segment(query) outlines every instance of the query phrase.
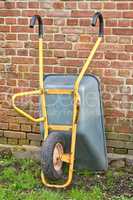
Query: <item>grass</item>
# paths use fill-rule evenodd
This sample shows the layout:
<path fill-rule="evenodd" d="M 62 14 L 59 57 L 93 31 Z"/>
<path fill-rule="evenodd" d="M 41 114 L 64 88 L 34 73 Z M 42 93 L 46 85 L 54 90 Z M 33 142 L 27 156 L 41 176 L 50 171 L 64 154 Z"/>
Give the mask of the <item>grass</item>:
<path fill-rule="evenodd" d="M 39 163 L 32 160 L 26 160 L 24 159 L 18 160 L 14 158 L 5 158 L 0 160 L 0 200 L 109 200 L 133 200 L 133 197 L 127 197 L 123 195 L 119 196 L 112 196 L 108 195 L 108 193 L 100 184 L 96 179 L 97 176 L 95 174 L 88 171 L 81 172 L 77 172 L 77 181 L 75 181 L 75 185 L 74 185 L 70 188 L 66 190 L 51 190 L 43 186 L 40 179 L 40 165 Z M 107 190 L 114 187 L 114 180 L 113 173 L 110 169 L 106 175 L 106 179 L 105 183 L 106 187 Z M 87 183 L 92 181 L 93 179 L 94 184 L 89 187 L 86 187 Z M 124 174 L 120 172 L 119 175 L 121 176 Z M 84 178 L 88 181 L 89 182 L 84 182 Z"/>

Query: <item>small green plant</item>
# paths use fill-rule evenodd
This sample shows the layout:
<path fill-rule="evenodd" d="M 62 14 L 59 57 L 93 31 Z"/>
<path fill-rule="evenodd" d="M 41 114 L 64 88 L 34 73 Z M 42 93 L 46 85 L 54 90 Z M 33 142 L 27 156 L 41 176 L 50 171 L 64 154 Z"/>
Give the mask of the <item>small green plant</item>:
<path fill-rule="evenodd" d="M 110 170 L 109 170 L 106 175 L 107 179 L 107 186 L 109 189 L 113 189 L 114 185 L 114 181 L 113 172 Z"/>
<path fill-rule="evenodd" d="M 92 188 L 89 192 L 84 190 L 85 189 L 79 189 L 75 188 L 77 189 L 72 189 L 69 194 L 71 200 L 94 200 L 92 199 L 97 200 L 103 200 L 103 195 L 101 190 L 99 189 L 101 188 L 99 188 L 95 186 L 95 187 Z"/>
<path fill-rule="evenodd" d="M 93 200 L 91 199 L 99 200 L 103 200 L 103 194 L 100 188 L 96 186 L 95 187 L 94 186 L 90 192 L 89 197 L 89 199 L 87 200 Z"/>
<path fill-rule="evenodd" d="M 131 197 L 127 198 L 129 197 L 119 196 L 121 197 L 114 197 L 110 200 L 133 200 L 133 197 L 129 198 Z"/>
<path fill-rule="evenodd" d="M 16 177 L 16 170 L 12 167 L 8 168 L 3 168 L 5 169 L 1 172 L 3 173 L 0 173 L 0 180 L 7 182 L 8 180 L 8 182 L 12 182 Z"/>
<path fill-rule="evenodd" d="M 69 193 L 69 197 L 71 197 L 68 199 L 75 200 L 88 200 L 88 193 L 82 189 L 80 189 L 74 188 L 76 189 L 72 189 Z"/>

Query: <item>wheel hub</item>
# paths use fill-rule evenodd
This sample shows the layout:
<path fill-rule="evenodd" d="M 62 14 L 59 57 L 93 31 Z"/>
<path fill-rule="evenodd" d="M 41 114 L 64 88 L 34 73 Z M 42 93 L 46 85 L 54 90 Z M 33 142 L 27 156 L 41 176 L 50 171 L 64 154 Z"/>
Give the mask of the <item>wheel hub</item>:
<path fill-rule="evenodd" d="M 63 161 L 62 162 L 61 158 L 63 154 L 64 153 L 62 144 L 61 143 L 57 143 L 54 148 L 53 155 L 53 164 L 54 168 L 56 171 L 60 171 L 62 167 Z"/>

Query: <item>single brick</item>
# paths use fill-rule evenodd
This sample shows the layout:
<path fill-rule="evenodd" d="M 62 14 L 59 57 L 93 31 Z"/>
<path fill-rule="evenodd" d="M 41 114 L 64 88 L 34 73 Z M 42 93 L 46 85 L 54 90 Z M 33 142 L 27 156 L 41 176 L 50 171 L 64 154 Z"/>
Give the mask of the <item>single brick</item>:
<path fill-rule="evenodd" d="M 71 49 L 72 48 L 72 44 L 71 43 L 57 42 L 49 42 L 48 47 L 50 49 Z"/>
<path fill-rule="evenodd" d="M 18 139 L 8 138 L 8 144 L 17 145 L 18 143 Z"/>
<path fill-rule="evenodd" d="M 101 9 L 102 7 L 102 3 L 97 2 L 93 2 L 92 4 L 91 2 L 91 8 L 94 9 Z"/>
<path fill-rule="evenodd" d="M 35 8 L 38 9 L 39 7 L 39 2 L 29 2 L 29 8 L 33 8 L 31 9 Z"/>
<path fill-rule="evenodd" d="M 122 148 L 114 148 L 114 153 L 121 154 L 127 154 L 128 153 L 128 149 Z"/>
<path fill-rule="evenodd" d="M 89 5 L 88 2 L 79 2 L 78 4 L 78 8 L 81 9 L 88 9 Z"/>
<path fill-rule="evenodd" d="M 40 141 L 43 139 L 41 135 L 40 134 L 36 134 L 28 133 L 27 135 L 27 139 L 31 140 Z"/>
<path fill-rule="evenodd" d="M 5 137 L 0 137 L 0 144 L 7 144 L 7 138 Z"/>
<path fill-rule="evenodd" d="M 0 129 L 7 130 L 8 128 L 8 123 L 6 123 L 0 122 Z"/>
<path fill-rule="evenodd" d="M 40 143 L 42 142 L 38 141 L 31 140 L 30 143 L 30 145 L 40 146 L 42 144 Z"/>
<path fill-rule="evenodd" d="M 20 130 L 20 125 L 15 123 L 9 123 L 9 129 L 12 130 Z"/>
<path fill-rule="evenodd" d="M 107 142 L 107 146 L 111 147 L 120 148 L 124 148 L 131 149 L 132 151 L 133 147 L 133 142 L 128 142 L 116 140 L 108 140 Z"/>
<path fill-rule="evenodd" d="M 65 71 L 64 67 L 54 67 L 54 72 L 57 73 L 64 73 Z"/>
<path fill-rule="evenodd" d="M 14 9 L 8 10 L 10 9 L 6 10 L 2 9 L 0 13 L 0 16 L 4 17 L 11 16 L 19 16 L 20 14 L 20 10 L 12 10 Z"/>
<path fill-rule="evenodd" d="M 25 139 L 26 137 L 26 133 L 24 132 L 20 132 L 16 131 L 18 132 L 14 131 L 4 131 L 4 136 L 10 138 L 16 138 L 21 139 L 19 138 Z"/>
<path fill-rule="evenodd" d="M 64 58 L 65 56 L 65 52 L 60 50 L 55 50 L 54 52 L 54 56 L 58 58 Z"/>
<path fill-rule="evenodd" d="M 92 11 L 80 10 L 81 11 L 77 10 L 72 10 L 71 16 L 74 17 L 79 18 L 77 17 L 82 18 L 82 17 L 85 18 L 90 17 L 94 14 L 93 13 Z"/>
<path fill-rule="evenodd" d="M 28 145 L 29 144 L 29 140 L 27 139 L 19 139 L 18 144 L 21 145 Z"/>
<path fill-rule="evenodd" d="M 128 154 L 131 155 L 133 155 L 133 150 L 128 150 Z"/>
<path fill-rule="evenodd" d="M 0 27 L 0 32 L 9 32 L 10 31 L 10 27 L 8 26 L 3 26 L 5 25 L 1 26 Z"/>
<path fill-rule="evenodd" d="M 64 7 L 64 3 L 62 2 L 54 2 L 53 4 L 53 8 L 56 9 L 63 9 Z"/>
<path fill-rule="evenodd" d="M 13 57 L 12 59 L 12 63 L 17 64 L 30 64 L 34 63 L 34 59 L 32 58 L 25 57 L 21 57 L 17 56 L 19 57 Z"/>
<path fill-rule="evenodd" d="M 130 135 L 126 134 L 114 133 L 109 132 L 107 135 L 107 138 L 112 140 L 116 140 L 129 141 Z"/>
<path fill-rule="evenodd" d="M 127 10 L 128 8 L 128 3 L 124 2 L 119 2 L 121 3 L 117 3 L 117 9 L 120 10 Z"/>
<path fill-rule="evenodd" d="M 30 125 L 22 124 L 21 126 L 21 130 L 25 132 L 31 132 L 31 126 Z"/>
<path fill-rule="evenodd" d="M 116 3 L 114 2 L 104 2 L 104 9 L 112 9 L 110 10 L 115 9 L 116 5 Z"/>
<path fill-rule="evenodd" d="M 65 3 L 65 8 L 68 9 L 76 9 L 77 5 L 77 2 L 73 2 L 72 0 L 72 2 L 70 1 Z"/>
<path fill-rule="evenodd" d="M 16 7 L 19 8 L 27 8 L 28 7 L 28 3 L 26 2 L 16 2 Z"/>
<path fill-rule="evenodd" d="M 67 25 L 70 26 L 74 26 L 78 24 L 78 19 L 68 19 L 67 21 Z"/>

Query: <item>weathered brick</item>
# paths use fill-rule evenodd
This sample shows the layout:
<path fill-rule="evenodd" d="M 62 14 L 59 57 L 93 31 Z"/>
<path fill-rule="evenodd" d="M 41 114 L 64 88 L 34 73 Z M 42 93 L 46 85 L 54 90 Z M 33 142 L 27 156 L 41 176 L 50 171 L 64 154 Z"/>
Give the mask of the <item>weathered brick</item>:
<path fill-rule="evenodd" d="M 78 20 L 76 19 L 68 19 L 67 21 L 67 25 L 70 26 L 74 26 L 78 24 Z"/>
<path fill-rule="evenodd" d="M 110 10 L 115 9 L 116 5 L 116 3 L 114 2 L 104 2 L 104 9 L 112 9 Z"/>
<path fill-rule="evenodd" d="M 90 24 L 90 20 L 88 19 L 80 19 L 79 22 L 80 26 L 89 26 Z"/>
<path fill-rule="evenodd" d="M 41 141 L 43 139 L 41 135 L 39 134 L 37 134 L 27 133 L 27 139 L 37 141 Z"/>
<path fill-rule="evenodd" d="M 41 142 L 39 141 L 31 140 L 30 143 L 30 145 L 40 146 L 41 144 Z"/>
<path fill-rule="evenodd" d="M 16 24 L 16 19 L 14 18 L 6 18 L 5 21 L 6 24 Z"/>
<path fill-rule="evenodd" d="M 28 3 L 26 2 L 16 2 L 16 6 L 19 8 L 27 8 L 28 7 Z"/>
<path fill-rule="evenodd" d="M 25 132 L 11 131 L 4 131 L 4 136 L 8 138 L 16 138 L 21 139 L 19 138 L 25 139 L 26 137 L 26 133 Z"/>
<path fill-rule="evenodd" d="M 131 18 L 132 19 L 133 18 L 133 14 L 132 11 L 126 11 L 128 12 L 123 12 L 123 17 L 126 18 Z"/>
<path fill-rule="evenodd" d="M 118 140 L 109 140 L 108 139 L 107 144 L 109 147 L 122 148 L 133 149 L 133 142 L 117 141 Z"/>
<path fill-rule="evenodd" d="M 64 58 L 65 56 L 65 52 L 63 51 L 58 50 L 54 51 L 54 56 L 60 58 Z"/>
<path fill-rule="evenodd" d="M 133 155 L 133 150 L 128 150 L 128 154 L 131 155 Z"/>
<path fill-rule="evenodd" d="M 63 9 L 64 7 L 64 3 L 62 2 L 54 2 L 53 4 L 53 8 L 56 9 Z"/>
<path fill-rule="evenodd" d="M 124 2 L 121 2 L 117 3 L 117 9 L 120 10 L 127 10 L 128 8 L 128 4 Z"/>
<path fill-rule="evenodd" d="M 112 140 L 116 140 L 129 141 L 130 136 L 127 134 L 113 133 L 109 132 L 107 135 L 107 138 Z"/>
<path fill-rule="evenodd" d="M 65 3 L 65 8 L 68 9 L 76 9 L 77 5 L 77 3 L 72 1 L 73 2 L 70 1 Z"/>
<path fill-rule="evenodd" d="M 25 57 L 21 57 L 21 59 L 18 55 L 18 57 L 13 57 L 12 59 L 12 63 L 17 64 L 29 64 L 34 63 L 34 59 L 33 58 Z"/>
<path fill-rule="evenodd" d="M 121 154 L 127 154 L 128 153 L 128 149 L 122 148 L 114 148 L 114 153 Z"/>
<path fill-rule="evenodd" d="M 34 8 L 38 9 L 39 7 L 39 3 L 37 2 L 29 2 L 29 8 Z"/>
<path fill-rule="evenodd" d="M 9 129 L 12 130 L 20 130 L 20 125 L 15 123 L 9 123 Z"/>
<path fill-rule="evenodd" d="M 53 19 L 49 18 L 44 18 L 44 25 L 52 25 L 53 23 Z"/>
<path fill-rule="evenodd" d="M 70 17 L 71 13 L 69 11 L 63 10 L 58 10 L 60 11 L 56 10 L 54 11 L 49 11 L 47 14 L 48 17 Z"/>
<path fill-rule="evenodd" d="M 51 49 L 71 49 L 72 48 L 72 44 L 70 43 L 66 43 L 62 42 L 58 43 L 60 42 L 51 42 L 48 44 L 48 48 Z"/>
<path fill-rule="evenodd" d="M 67 73 L 73 74 L 77 73 L 77 69 L 75 68 L 69 67 L 71 68 L 67 67 L 66 70 Z"/>
<path fill-rule="evenodd" d="M 16 40 L 17 36 L 16 34 L 7 34 L 6 37 L 7 40 Z M 8 49 L 7 48 L 7 50 L 8 50 Z"/>
<path fill-rule="evenodd" d="M 18 143 L 18 139 L 12 138 L 8 138 L 8 144 L 17 145 Z"/>
<path fill-rule="evenodd" d="M 81 11 L 77 10 L 72 10 L 71 16 L 74 17 L 78 18 L 81 17 L 79 18 L 84 17 L 82 18 L 90 17 L 94 14 L 93 13 L 92 11 L 80 10 Z"/>
<path fill-rule="evenodd" d="M 4 17 L 11 16 L 19 16 L 20 14 L 20 10 L 8 10 L 8 13 L 7 10 L 3 10 L 5 9 L 1 10 L 0 15 L 0 16 Z"/>
<path fill-rule="evenodd" d="M 23 18 L 19 18 L 18 21 L 19 26 L 21 24 L 22 25 L 26 25 L 27 24 L 28 26 L 28 19 Z"/>
<path fill-rule="evenodd" d="M 0 144 L 7 144 L 7 138 L 5 137 L 0 137 Z"/>
<path fill-rule="evenodd" d="M 18 144 L 21 145 L 28 145 L 29 144 L 29 140 L 27 139 L 19 139 Z"/>
<path fill-rule="evenodd" d="M 43 9 L 48 9 L 52 8 L 53 4 L 53 3 L 49 1 L 50 2 L 40 2 L 40 8 Z"/>
<path fill-rule="evenodd" d="M 78 8 L 81 9 L 87 9 L 91 6 L 87 3 L 89 2 L 82 2 L 82 1 L 78 3 Z"/>
<path fill-rule="evenodd" d="M 8 128 L 8 123 L 6 123 L 0 122 L 0 129 L 7 130 Z"/>
<path fill-rule="evenodd" d="M 128 29 L 122 28 L 117 28 L 113 29 L 113 34 L 118 35 L 133 35 L 133 29 L 126 28 Z"/>
<path fill-rule="evenodd" d="M 54 72 L 57 73 L 64 73 L 65 71 L 66 70 L 62 67 L 54 67 Z"/>
<path fill-rule="evenodd" d="M 0 27 L 0 32 L 9 32 L 10 31 L 10 27 L 8 26 L 3 26 L 5 25 L 1 26 Z"/>
<path fill-rule="evenodd" d="M 96 2 L 92 2 L 91 4 L 91 8 L 94 9 L 101 9 L 102 7 L 102 3 Z"/>
<path fill-rule="evenodd" d="M 61 34 L 55 34 L 54 36 L 54 40 L 57 41 L 65 41 L 65 35 Z"/>
<path fill-rule="evenodd" d="M 73 59 L 68 60 L 64 59 L 65 60 L 62 59 L 60 63 L 62 67 L 63 66 L 72 66 L 79 67 L 83 65 L 83 61 L 81 60 L 71 60 Z"/>
<path fill-rule="evenodd" d="M 31 132 L 31 126 L 30 125 L 22 124 L 21 126 L 21 130 L 25 132 Z"/>

